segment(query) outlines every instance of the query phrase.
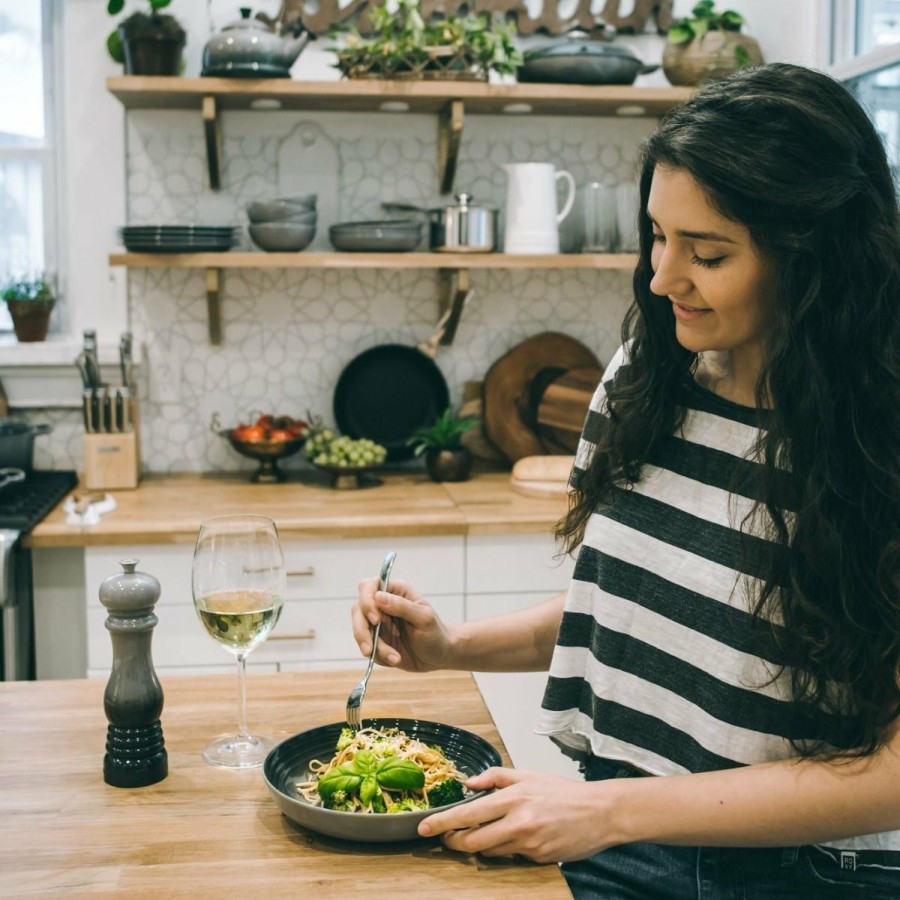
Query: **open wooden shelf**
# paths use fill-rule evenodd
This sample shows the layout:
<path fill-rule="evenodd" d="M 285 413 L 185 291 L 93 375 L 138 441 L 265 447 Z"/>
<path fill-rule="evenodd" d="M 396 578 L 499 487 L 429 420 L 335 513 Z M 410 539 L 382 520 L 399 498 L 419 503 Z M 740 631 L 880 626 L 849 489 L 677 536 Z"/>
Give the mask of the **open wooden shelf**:
<path fill-rule="evenodd" d="M 288 79 L 247 79 L 120 76 L 107 79 L 107 88 L 129 109 L 201 109 L 204 97 L 214 97 L 219 110 L 252 109 L 255 100 L 278 101 L 282 110 L 355 111 L 379 111 L 384 103 L 407 103 L 409 112 L 438 113 L 452 100 L 463 100 L 467 112 L 478 114 L 495 114 L 518 111 L 504 109 L 512 104 L 528 104 L 535 115 L 603 115 L 658 116 L 689 98 L 695 89 L 679 87 L 590 86 L 554 84 L 491 84 L 482 82 L 381 80 L 303 81 Z"/>
<path fill-rule="evenodd" d="M 498 253 L 436 253 L 422 252 L 400 253 L 298 252 L 278 253 L 231 251 L 218 253 L 155 254 L 139 253 L 112 253 L 109 258 L 110 266 L 144 267 L 239 269 L 254 268 L 345 269 L 379 268 L 408 269 L 624 269 L 633 268 L 637 262 L 637 254 L 600 254 L 515 255 Z"/>

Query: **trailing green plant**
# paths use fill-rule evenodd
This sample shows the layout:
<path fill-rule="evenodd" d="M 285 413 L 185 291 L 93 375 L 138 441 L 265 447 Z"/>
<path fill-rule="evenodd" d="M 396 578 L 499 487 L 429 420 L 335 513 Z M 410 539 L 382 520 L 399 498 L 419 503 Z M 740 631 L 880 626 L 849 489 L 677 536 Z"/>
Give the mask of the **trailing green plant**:
<path fill-rule="evenodd" d="M 370 11 L 370 20 L 375 33 L 370 37 L 364 37 L 355 25 L 345 29 L 334 29 L 333 36 L 346 34 L 345 46 L 328 48 L 338 56 L 336 67 L 349 77 L 430 77 L 459 77 L 467 74 L 486 79 L 490 71 L 499 74 L 514 74 L 523 61 L 522 54 L 514 44 L 515 25 L 506 23 L 486 12 L 426 20 L 421 15 L 419 0 L 398 0 L 396 9 L 389 12 L 384 2 Z"/>
<path fill-rule="evenodd" d="M 170 5 L 171 0 L 146 0 L 148 12 L 135 11 L 119 23 L 137 32 L 146 31 L 162 32 L 177 38 L 184 35 L 184 30 L 174 16 L 160 14 L 160 10 Z M 126 57 L 117 25 L 107 37 L 106 44 L 109 54 L 114 61 L 124 64 Z M 124 9 L 126 0 L 108 0 L 107 7 L 108 13 L 113 16 L 119 15 Z"/>
<path fill-rule="evenodd" d="M 53 280 L 50 276 L 20 276 L 12 278 L 5 282 L 0 290 L 0 299 L 6 302 L 15 302 L 28 301 L 40 303 L 51 303 L 55 301 L 55 288 Z"/>
<path fill-rule="evenodd" d="M 695 40 L 701 40 L 709 31 L 725 31 L 740 32 L 746 20 L 741 14 L 733 10 L 715 11 L 715 0 L 700 0 L 692 9 L 691 15 L 683 18 L 673 25 L 668 32 L 668 42 L 675 45 L 687 44 Z M 739 66 L 749 65 L 751 60 L 746 48 L 739 45 L 734 48 L 735 60 Z"/>
<path fill-rule="evenodd" d="M 442 450 L 459 450 L 462 446 L 460 440 L 462 435 L 478 424 L 478 419 L 473 417 L 455 417 L 451 407 L 447 407 L 433 425 L 420 427 L 413 434 L 408 441 L 408 445 L 414 447 L 414 455 L 419 456 L 429 449 Z"/>

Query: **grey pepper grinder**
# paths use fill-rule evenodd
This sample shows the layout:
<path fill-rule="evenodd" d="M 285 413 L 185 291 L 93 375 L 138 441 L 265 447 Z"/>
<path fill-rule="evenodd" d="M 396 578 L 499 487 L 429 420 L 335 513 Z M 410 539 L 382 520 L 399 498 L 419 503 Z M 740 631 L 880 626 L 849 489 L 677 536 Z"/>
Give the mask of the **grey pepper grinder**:
<path fill-rule="evenodd" d="M 158 621 L 153 609 L 160 596 L 160 583 L 153 575 L 135 571 L 138 559 L 120 560 L 124 572 L 106 577 L 99 588 L 99 599 L 109 613 L 105 624 L 111 636 L 113 655 L 112 670 L 104 695 L 105 712 L 109 723 L 104 761 L 104 780 L 115 787 L 141 787 L 161 781 L 168 774 L 168 762 L 160 719 L 163 703 L 163 692 L 152 663 L 151 650 L 152 632 Z"/>

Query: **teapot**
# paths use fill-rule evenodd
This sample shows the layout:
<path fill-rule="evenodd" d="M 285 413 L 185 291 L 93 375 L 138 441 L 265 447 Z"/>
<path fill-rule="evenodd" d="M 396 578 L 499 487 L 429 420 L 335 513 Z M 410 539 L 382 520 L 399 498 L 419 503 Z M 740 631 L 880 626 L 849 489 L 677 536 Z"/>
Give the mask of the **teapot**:
<path fill-rule="evenodd" d="M 251 9 L 245 7 L 240 9 L 242 18 L 225 26 L 222 31 L 212 37 L 204 47 L 202 76 L 255 78 L 278 77 L 290 77 L 290 68 L 308 43 L 317 37 L 297 22 L 293 35 L 285 36 L 278 33 L 273 27 L 258 19 L 250 19 Z"/>

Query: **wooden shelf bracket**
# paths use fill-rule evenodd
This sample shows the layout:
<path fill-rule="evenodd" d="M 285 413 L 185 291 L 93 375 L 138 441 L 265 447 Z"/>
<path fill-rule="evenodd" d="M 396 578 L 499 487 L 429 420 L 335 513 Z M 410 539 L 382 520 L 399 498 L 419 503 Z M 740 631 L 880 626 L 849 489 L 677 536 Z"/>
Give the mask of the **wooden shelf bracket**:
<path fill-rule="evenodd" d="M 453 190 L 464 123 L 464 101 L 459 99 L 454 99 L 442 107 L 438 119 L 438 171 L 440 190 L 442 194 L 448 194 Z"/>
<path fill-rule="evenodd" d="M 217 346 L 222 344 L 221 319 L 221 297 L 222 275 L 221 270 L 216 268 L 206 268 L 206 286 L 208 329 L 210 343 Z"/>
<path fill-rule="evenodd" d="M 443 329 L 438 343 L 443 346 L 448 346 L 452 344 L 465 306 L 472 294 L 470 283 L 470 273 L 468 269 L 440 269 L 441 289 L 441 299 L 440 312 Z"/>
<path fill-rule="evenodd" d="M 207 95 L 202 98 L 202 111 L 210 188 L 214 190 L 219 190 L 221 186 L 221 177 L 220 128 L 217 101 L 215 96 Z"/>

